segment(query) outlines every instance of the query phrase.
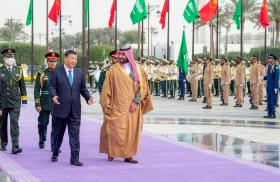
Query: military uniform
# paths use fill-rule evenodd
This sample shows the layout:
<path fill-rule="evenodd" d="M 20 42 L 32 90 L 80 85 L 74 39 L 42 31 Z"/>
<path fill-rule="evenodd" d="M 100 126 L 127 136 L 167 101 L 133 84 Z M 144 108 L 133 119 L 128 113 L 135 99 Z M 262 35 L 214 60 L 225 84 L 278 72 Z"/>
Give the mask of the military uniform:
<path fill-rule="evenodd" d="M 93 79 L 95 79 L 94 76 L 94 71 L 98 69 L 98 65 L 93 65 L 93 64 L 89 66 L 88 71 L 89 75 L 89 79 L 90 87 L 93 88 L 93 84 L 95 80 Z"/>
<path fill-rule="evenodd" d="M 228 105 L 229 99 L 229 86 L 231 79 L 231 71 L 230 64 L 227 62 L 225 62 L 222 67 L 221 76 L 221 83 L 223 95 L 223 103 L 220 105 Z"/>
<path fill-rule="evenodd" d="M 269 63 L 267 67 L 268 67 L 267 72 L 267 76 L 263 77 L 265 78 L 263 79 L 267 81 L 266 87 L 267 97 L 267 105 L 268 115 L 263 117 L 268 118 L 276 118 L 275 111 L 276 113 L 276 101 L 278 93 L 279 87 L 279 67 L 275 62 L 273 63 Z M 269 54 L 268 57 L 270 59 L 277 60 L 277 57 L 272 54 Z"/>
<path fill-rule="evenodd" d="M 178 74 L 178 68 L 176 64 L 174 63 L 170 65 L 169 64 L 169 68 L 168 70 L 170 78 L 169 85 L 170 100 L 171 99 L 175 99 L 176 92 L 177 88 L 178 76 L 179 72 Z"/>
<path fill-rule="evenodd" d="M 258 65 L 259 64 L 255 63 L 251 65 L 250 74 L 250 87 L 251 91 L 252 107 L 249 109 L 258 109 L 259 103 L 259 93 L 260 79 L 259 81 L 260 75 L 260 71 L 258 67 Z"/>
<path fill-rule="evenodd" d="M 234 96 L 235 94 L 236 82 L 235 84 L 236 72 L 236 66 L 234 64 L 236 63 L 232 63 L 231 66 L 230 70 L 231 72 L 231 77 L 230 86 L 230 90 L 231 96 Z"/>
<path fill-rule="evenodd" d="M 198 63 L 198 98 L 201 98 L 203 94 L 203 75 L 204 65 L 200 63 Z"/>
<path fill-rule="evenodd" d="M 192 99 L 189 101 L 194 102 L 198 101 L 197 100 L 198 92 L 198 81 L 199 67 L 198 63 L 195 61 L 194 61 L 190 69 L 191 80 L 190 78 L 192 93 Z"/>
<path fill-rule="evenodd" d="M 214 66 L 214 84 L 215 96 L 219 96 L 221 92 L 220 90 L 221 86 L 221 75 L 222 67 L 219 62 L 218 64 Z"/>
<path fill-rule="evenodd" d="M 240 63 L 236 66 L 236 76 L 235 80 L 236 86 L 236 103 L 235 107 L 242 107 L 242 106 L 244 102 L 244 88 L 246 72 L 246 67 L 242 62 Z"/>
<path fill-rule="evenodd" d="M 160 85 L 162 92 L 163 96 L 161 97 L 166 98 L 167 98 L 168 94 L 168 65 L 163 65 L 160 69 L 160 75 L 161 79 L 160 81 Z M 163 61 L 167 64 L 169 62 L 166 60 Z"/>
<path fill-rule="evenodd" d="M 202 108 L 206 109 L 211 109 L 212 107 L 212 88 L 214 76 L 214 68 L 212 64 L 211 63 L 211 62 L 205 66 L 205 68 L 203 78 L 204 90 L 207 106 Z M 209 59 L 211 60 L 211 58 L 206 58 Z"/>
<path fill-rule="evenodd" d="M 0 127 L 1 137 L 5 136 L 1 133 L 6 132 L 4 127 L 7 126 L 7 120 L 5 120 L 9 113 L 10 119 L 10 133 L 12 140 L 12 154 L 16 154 L 22 152 L 22 150 L 19 146 L 19 127 L 18 123 L 20 114 L 21 103 L 23 104 L 27 104 L 27 95 L 25 83 L 22 69 L 20 67 L 16 66 L 9 67 L 4 64 L 0 69 L 0 86 L 1 84 L 0 91 L 1 94 L 0 99 L 0 105 L 2 112 L 2 116 L 0 122 Z M 1 149 L 5 149 L 8 142 L 8 139 L 5 137 L 1 139 Z M 15 53 L 14 50 L 9 49 L 2 51 L 2 55 L 9 51 Z"/>

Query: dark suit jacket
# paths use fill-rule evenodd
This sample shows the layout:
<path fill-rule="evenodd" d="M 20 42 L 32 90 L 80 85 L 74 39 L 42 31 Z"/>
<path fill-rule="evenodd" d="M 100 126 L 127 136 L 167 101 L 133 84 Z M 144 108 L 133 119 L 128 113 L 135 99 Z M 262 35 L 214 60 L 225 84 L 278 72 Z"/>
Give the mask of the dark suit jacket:
<path fill-rule="evenodd" d="M 71 112 L 72 112 L 72 114 L 75 118 L 80 119 L 81 117 L 81 105 L 80 94 L 84 97 L 86 101 L 88 101 L 90 97 L 90 95 L 86 87 L 85 81 L 84 81 L 82 72 L 79 69 L 75 68 L 73 69 L 74 77 L 73 83 L 71 88 L 68 78 L 68 77 L 64 68 L 64 64 L 52 72 L 51 78 L 49 80 L 49 93 L 51 100 L 54 96 L 58 96 L 59 98 L 60 105 L 55 105 L 57 104 L 52 103 L 52 108 L 51 110 L 52 116 L 57 117 L 64 118 L 68 117 Z"/>

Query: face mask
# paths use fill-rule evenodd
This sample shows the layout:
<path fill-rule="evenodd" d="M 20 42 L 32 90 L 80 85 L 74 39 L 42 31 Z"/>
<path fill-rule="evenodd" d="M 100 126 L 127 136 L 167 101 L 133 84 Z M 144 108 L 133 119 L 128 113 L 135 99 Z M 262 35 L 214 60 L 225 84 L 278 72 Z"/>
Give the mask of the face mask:
<path fill-rule="evenodd" d="M 13 58 L 9 58 L 5 60 L 5 64 L 8 64 L 6 65 L 11 66 L 15 64 L 15 59 Z"/>

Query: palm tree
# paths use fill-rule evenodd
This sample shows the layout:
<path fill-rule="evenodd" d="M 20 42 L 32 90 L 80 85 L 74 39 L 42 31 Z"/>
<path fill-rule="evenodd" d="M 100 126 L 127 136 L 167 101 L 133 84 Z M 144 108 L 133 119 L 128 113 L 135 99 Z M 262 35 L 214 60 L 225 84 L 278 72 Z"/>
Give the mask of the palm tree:
<path fill-rule="evenodd" d="M 220 11 L 219 19 L 219 23 L 221 27 L 225 28 L 226 32 L 225 41 L 225 54 L 227 57 L 228 49 L 228 35 L 231 27 L 233 23 L 232 16 L 233 18 L 233 11 L 229 11 L 235 8 L 234 7 L 233 4 L 227 3 L 225 7 L 225 8 Z"/>
<path fill-rule="evenodd" d="M 17 21 L 13 21 L 7 20 L 4 27 L 0 28 L 0 39 L 4 41 L 14 42 L 18 40 L 22 40 L 24 41 L 28 39 L 28 35 L 24 32 L 24 25 L 21 23 Z"/>
<path fill-rule="evenodd" d="M 280 24 L 280 1 L 278 0 L 269 0 L 268 3 L 268 8 L 270 15 L 270 20 L 273 20 L 275 24 L 276 34 L 276 44 L 279 44 L 279 40 Z"/>

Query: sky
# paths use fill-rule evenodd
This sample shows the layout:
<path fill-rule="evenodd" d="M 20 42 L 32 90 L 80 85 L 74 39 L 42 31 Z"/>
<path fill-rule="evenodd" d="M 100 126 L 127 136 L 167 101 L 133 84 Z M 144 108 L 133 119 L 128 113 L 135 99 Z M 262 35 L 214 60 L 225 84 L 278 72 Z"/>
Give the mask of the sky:
<path fill-rule="evenodd" d="M 172 41 L 176 44 L 180 44 L 183 27 L 186 27 L 187 42 L 191 44 L 191 39 L 192 25 L 187 23 L 184 19 L 182 15 L 188 0 L 170 0 L 170 41 Z M 72 24 L 71 27 L 66 20 L 62 22 L 66 33 L 71 34 L 82 31 L 82 0 L 62 0 L 62 15 L 71 16 Z M 0 16 L 0 27 L 4 25 L 5 20 L 12 17 L 19 20 L 23 23 L 25 23 L 27 15 L 29 3 L 30 0 L 0 0 L 1 5 Z M 110 14 L 111 5 L 113 0 L 90 0 L 90 28 L 107 27 Z M 45 43 L 44 36 L 39 42 L 39 34 L 45 35 L 46 13 L 46 0 L 34 0 L 34 22 L 35 42 L 43 44 Z M 136 0 L 118 0 L 118 29 L 125 30 L 137 29 L 137 25 L 132 24 L 129 16 Z M 158 23 L 160 18 L 156 13 L 157 9 L 161 11 L 164 1 L 165 0 L 146 0 L 146 4 L 154 5 L 158 5 L 158 8 L 151 13 L 150 24 L 152 27 L 156 27 L 159 33 L 157 37 L 154 37 L 154 41 L 160 43 L 166 43 L 167 27 L 163 31 Z M 58 34 L 57 28 L 53 22 L 49 21 L 50 27 L 50 33 L 52 32 L 55 34 L 50 34 L 51 37 L 59 35 Z M 250 32 L 253 30 L 252 26 L 249 22 L 244 32 Z M 237 31 L 234 25 L 230 33 L 236 33 Z M 50 9 L 54 1 L 55 0 L 49 0 L 49 9 Z M 24 29 L 25 31 L 30 34 L 30 26 Z M 219 0 L 222 4 L 230 0 Z M 147 21 L 145 21 L 144 27 L 147 28 Z M 199 8 L 204 4 L 200 3 Z"/>

